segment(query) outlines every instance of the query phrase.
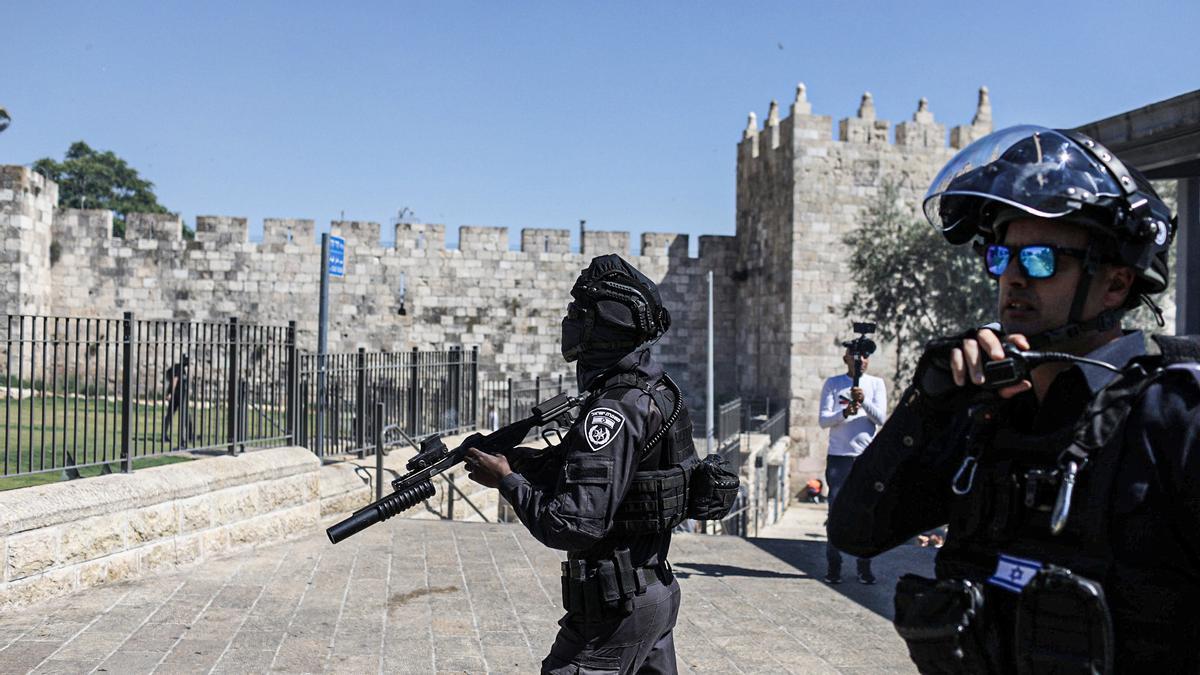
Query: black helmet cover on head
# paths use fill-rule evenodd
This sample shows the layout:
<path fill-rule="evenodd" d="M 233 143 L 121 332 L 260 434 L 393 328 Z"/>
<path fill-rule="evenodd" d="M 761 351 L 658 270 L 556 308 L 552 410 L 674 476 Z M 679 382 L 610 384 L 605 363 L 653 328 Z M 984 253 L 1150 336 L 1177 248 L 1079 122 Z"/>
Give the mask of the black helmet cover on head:
<path fill-rule="evenodd" d="M 1167 280 L 1166 255 L 1174 235 L 1174 221 L 1169 209 L 1141 174 L 1124 165 L 1116 156 L 1080 133 L 1023 125 L 996 131 L 964 148 L 938 173 L 924 199 L 924 212 L 928 220 L 953 244 L 963 244 L 978 236 L 994 241 L 996 216 L 1006 208 L 1015 208 L 1031 216 L 1069 221 L 1116 240 L 1113 262 L 1134 267 L 1143 283 L 1142 293 L 1158 293 L 1165 289 Z"/>
<path fill-rule="evenodd" d="M 662 304 L 656 284 L 616 254 L 595 257 L 586 269 L 582 271 L 571 290 L 573 300 L 563 321 L 562 352 L 567 361 L 577 360 L 583 351 L 593 349 L 630 351 L 648 341 L 660 337 L 670 327 L 670 314 Z"/>
<path fill-rule="evenodd" d="M 1086 261 L 1077 300 L 1083 296 L 1098 263 L 1111 263 L 1132 267 L 1137 278 L 1126 307 L 1136 306 L 1139 298 L 1157 310 L 1147 296 L 1164 291 L 1169 277 L 1168 252 L 1175 233 L 1175 222 L 1168 208 L 1143 176 L 1095 141 L 1078 132 L 1023 125 L 1001 129 L 978 140 L 960 151 L 936 176 L 923 202 L 925 217 L 955 246 L 978 238 L 986 242 L 996 242 L 1001 235 L 999 226 L 1019 214 L 1049 219 L 1058 219 L 1087 228 L 1093 235 L 1093 254 Z M 1082 302 L 1076 302 L 1069 321 L 1078 323 Z M 1119 318 L 1119 313 L 1099 323 L 1109 325 Z"/>

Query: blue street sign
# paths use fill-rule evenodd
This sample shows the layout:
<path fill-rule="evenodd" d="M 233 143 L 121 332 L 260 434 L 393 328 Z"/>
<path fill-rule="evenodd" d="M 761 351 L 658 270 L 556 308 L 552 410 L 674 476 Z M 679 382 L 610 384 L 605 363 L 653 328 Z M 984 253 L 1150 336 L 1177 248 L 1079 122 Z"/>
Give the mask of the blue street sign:
<path fill-rule="evenodd" d="M 345 247 L 345 243 L 343 237 L 329 236 L 329 255 L 327 263 L 327 270 L 330 277 L 344 277 Z"/>

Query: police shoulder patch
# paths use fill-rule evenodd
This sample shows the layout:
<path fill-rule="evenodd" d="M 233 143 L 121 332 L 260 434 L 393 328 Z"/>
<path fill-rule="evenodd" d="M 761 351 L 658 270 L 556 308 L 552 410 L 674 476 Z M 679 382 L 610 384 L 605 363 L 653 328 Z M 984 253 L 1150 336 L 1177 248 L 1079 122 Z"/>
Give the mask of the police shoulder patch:
<path fill-rule="evenodd" d="M 597 451 L 611 442 L 619 432 L 625 422 L 625 417 L 621 412 L 607 407 L 597 407 L 587 413 L 584 426 L 584 434 L 588 444 L 592 451 Z"/>

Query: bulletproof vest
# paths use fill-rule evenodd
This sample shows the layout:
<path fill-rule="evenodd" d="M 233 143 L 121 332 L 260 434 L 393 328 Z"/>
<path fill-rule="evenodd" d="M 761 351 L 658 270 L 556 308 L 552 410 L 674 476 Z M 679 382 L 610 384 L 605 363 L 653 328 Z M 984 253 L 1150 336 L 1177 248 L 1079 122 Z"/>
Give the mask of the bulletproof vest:
<path fill-rule="evenodd" d="M 1091 400 L 1081 418 L 1045 434 L 1023 433 L 1002 422 L 983 432 L 988 436 L 973 472 L 970 490 L 955 499 L 949 527 L 953 535 L 938 565 L 944 568 L 962 567 L 984 576 L 992 571 L 996 551 L 1065 567 L 1091 579 L 1105 580 L 1113 560 L 1108 531 L 1110 514 L 1124 438 L 1125 423 L 1139 395 L 1172 364 L 1200 362 L 1200 343 L 1186 337 L 1152 336 L 1161 353 L 1138 358 Z M 1056 530 L 1054 523 L 1065 518 Z"/>
<path fill-rule="evenodd" d="M 647 445 L 637 449 L 639 460 L 629 490 L 614 515 L 613 532 L 620 535 L 653 534 L 670 530 L 686 518 L 689 485 L 693 470 L 698 463 L 692 436 L 692 423 L 686 406 L 676 399 L 680 395 L 665 383 L 666 378 L 652 383 L 631 373 L 623 373 L 607 379 L 594 396 L 619 388 L 637 388 L 650 396 L 665 425 L 678 406 L 678 412 L 673 423 L 650 434 Z"/>
<path fill-rule="evenodd" d="M 1118 475 L 1126 451 L 1126 423 L 1148 386 L 1197 368 L 1200 345 L 1195 339 L 1154 337 L 1161 353 L 1132 358 L 1117 377 L 1091 399 L 1080 417 L 1046 434 L 1023 433 L 1004 422 L 1003 407 L 973 408 L 968 432 L 962 436 L 967 454 L 951 485 L 955 498 L 951 511 L 949 538 L 937 559 L 938 581 L 906 576 L 896 588 L 896 626 L 921 672 L 1040 673 L 1110 673 L 1118 660 L 1124 669 L 1162 648 L 1153 638 L 1173 629 L 1192 595 L 1168 592 L 1138 566 L 1117 560 L 1117 552 L 1129 556 L 1131 542 L 1150 533 L 1171 539 L 1160 551 L 1183 559 L 1155 559 L 1166 569 L 1200 567 L 1200 556 L 1178 525 L 1189 521 L 1176 511 L 1183 508 L 1165 486 L 1157 509 L 1143 508 L 1147 484 L 1127 485 L 1131 477 Z M 998 555 L 1038 565 L 1034 574 L 999 577 Z M 1121 652 L 1118 659 L 1114 616 L 1108 597 L 1120 605 Z M 1024 578 L 1027 583 L 1014 589 L 1004 583 Z M 1120 531 L 1111 528 L 1115 517 L 1120 517 Z"/>

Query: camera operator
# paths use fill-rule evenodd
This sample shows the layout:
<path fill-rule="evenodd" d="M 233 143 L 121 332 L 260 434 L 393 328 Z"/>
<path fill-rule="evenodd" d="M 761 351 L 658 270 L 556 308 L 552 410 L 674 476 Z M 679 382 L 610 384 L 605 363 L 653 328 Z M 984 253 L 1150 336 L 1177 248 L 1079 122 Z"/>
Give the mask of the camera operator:
<path fill-rule="evenodd" d="M 1122 332 L 1121 316 L 1141 302 L 1158 311 L 1150 297 L 1166 289 L 1174 218 L 1149 183 L 1099 144 L 1077 132 L 1022 126 L 995 132 L 962 150 L 938 175 L 924 201 L 925 215 L 953 245 L 975 241 L 987 271 L 998 283 L 1000 325 L 930 342 L 897 409 L 854 467 L 830 516 L 829 533 L 836 546 L 857 555 L 877 555 L 930 528 L 949 523 L 948 537 L 936 557 L 936 580 L 906 574 L 895 589 L 895 624 L 922 672 L 1009 673 L 1199 672 L 1200 656 L 1200 459 L 1200 345 L 1191 339 L 1156 337 L 1151 345 L 1139 331 Z"/>
<path fill-rule="evenodd" d="M 826 471 L 830 509 L 855 460 L 870 443 L 886 414 L 886 397 L 885 386 L 880 378 L 865 374 L 876 345 L 865 334 L 874 330 L 874 324 L 854 324 L 861 333 L 860 337 L 843 343 L 846 349 L 842 359 L 847 369 L 845 373 L 828 378 L 822 388 L 819 425 L 830 430 Z M 826 543 L 827 573 L 824 579 L 829 584 L 841 584 L 842 556 L 832 544 Z M 869 557 L 859 557 L 857 561 L 858 582 L 868 585 L 876 583 Z"/>

